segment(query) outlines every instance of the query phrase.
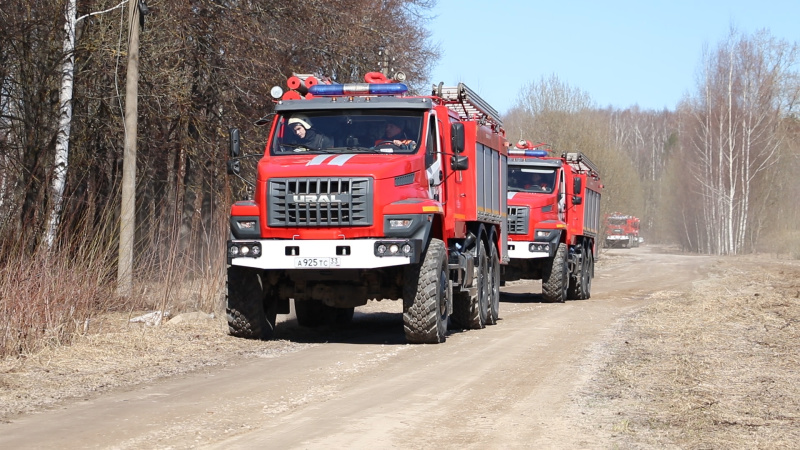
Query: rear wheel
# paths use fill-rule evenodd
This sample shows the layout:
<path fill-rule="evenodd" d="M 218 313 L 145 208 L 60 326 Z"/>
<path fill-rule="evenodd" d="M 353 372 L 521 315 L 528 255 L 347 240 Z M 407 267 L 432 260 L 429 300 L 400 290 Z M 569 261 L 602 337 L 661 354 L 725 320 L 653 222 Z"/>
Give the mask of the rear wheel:
<path fill-rule="evenodd" d="M 591 287 L 594 269 L 594 259 L 592 253 L 586 248 L 586 256 L 584 259 L 584 265 L 582 270 L 580 299 L 589 299 L 591 296 Z"/>
<path fill-rule="evenodd" d="M 476 329 L 480 329 L 485 327 L 489 313 L 489 297 L 490 293 L 489 284 L 489 275 L 488 262 L 489 260 L 483 240 L 478 239 L 475 250 L 473 280 L 474 287 L 471 292 L 460 292 L 454 295 L 453 314 L 458 326 L 465 328 Z"/>
<path fill-rule="evenodd" d="M 267 340 L 272 338 L 275 326 L 277 309 L 277 299 L 268 296 L 263 284 L 260 271 L 255 269 L 232 266 L 228 268 L 227 281 L 227 317 L 229 328 L 229 333 L 233 336 L 251 339 L 258 339 Z"/>
<path fill-rule="evenodd" d="M 580 266 L 577 273 L 569 273 L 569 263 L 568 266 L 568 279 L 567 300 L 575 300 L 580 299 L 580 292 L 581 278 L 583 267 L 584 256 L 581 253 L 580 258 Z"/>
<path fill-rule="evenodd" d="M 490 243 L 488 274 L 489 302 L 489 309 L 487 317 L 487 324 L 492 325 L 496 324 L 499 318 L 500 282 L 500 268 L 499 255 L 495 243 Z"/>
<path fill-rule="evenodd" d="M 542 294 L 545 301 L 553 303 L 562 303 L 566 301 L 569 281 L 567 266 L 567 249 L 566 244 L 560 243 L 550 265 L 548 265 L 543 269 L 542 278 Z"/>
<path fill-rule="evenodd" d="M 445 246 L 443 241 L 436 239 L 432 239 L 421 263 L 410 266 L 406 273 L 406 280 L 403 296 L 403 318 L 406 340 L 410 343 L 440 343 L 445 341 L 449 317 L 448 313 L 451 292 L 449 280 Z"/>

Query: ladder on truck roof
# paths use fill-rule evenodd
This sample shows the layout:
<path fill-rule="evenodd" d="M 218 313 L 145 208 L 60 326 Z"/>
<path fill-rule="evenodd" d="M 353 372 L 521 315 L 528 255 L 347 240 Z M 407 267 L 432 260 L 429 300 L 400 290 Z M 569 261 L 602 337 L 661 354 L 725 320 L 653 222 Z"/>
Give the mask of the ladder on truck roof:
<path fill-rule="evenodd" d="M 598 167 L 581 152 L 575 152 L 571 153 L 567 153 L 563 156 L 567 162 L 581 172 L 584 172 L 597 175 L 599 171 Z"/>
<path fill-rule="evenodd" d="M 490 105 L 473 91 L 467 87 L 463 82 L 454 87 L 443 86 L 443 82 L 437 85 L 434 85 L 432 95 L 441 98 L 445 106 L 456 113 L 463 120 L 467 120 L 477 118 L 484 122 L 492 123 L 498 127 L 502 127 L 502 122 L 499 117 L 499 113 Z"/>

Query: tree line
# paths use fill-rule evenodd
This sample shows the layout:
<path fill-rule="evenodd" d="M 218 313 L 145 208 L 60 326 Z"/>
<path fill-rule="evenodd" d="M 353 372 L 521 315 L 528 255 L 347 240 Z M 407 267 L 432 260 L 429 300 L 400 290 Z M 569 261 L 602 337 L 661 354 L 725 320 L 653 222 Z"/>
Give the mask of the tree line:
<path fill-rule="evenodd" d="M 160 273 L 177 260 L 200 271 L 219 270 L 221 249 L 227 232 L 228 205 L 238 194 L 225 175 L 227 131 L 230 126 L 242 129 L 245 147 L 257 153 L 263 146 L 266 131 L 253 123 L 272 111 L 269 89 L 294 73 L 318 73 L 341 82 L 353 81 L 380 66 L 384 53 L 407 74 L 412 90 L 425 94 L 429 72 L 439 55 L 425 26 L 433 0 L 362 0 L 287 2 L 278 1 L 186 0 L 167 2 L 150 0 L 141 38 L 138 150 L 136 260 L 138 270 Z M 750 36 L 733 31 L 727 39 L 705 54 L 695 92 L 683 99 L 674 111 L 598 108 L 589 95 L 553 77 L 532 81 L 518 93 L 516 106 L 505 117 L 509 139 L 527 138 L 547 141 L 556 151 L 582 150 L 604 169 L 604 209 L 638 215 L 650 240 L 677 242 L 690 251 L 725 254 L 757 250 L 776 235 L 792 239 L 791 221 L 799 217 L 793 201 L 799 188 L 790 175 L 797 166 L 797 46 L 761 32 Z M 75 56 L 73 109 L 68 172 L 57 248 L 66 251 L 91 243 L 111 248 L 116 244 L 124 131 L 122 119 L 126 45 L 125 0 L 90 0 L 79 2 L 75 14 L 86 18 L 77 24 L 74 53 L 66 55 L 62 46 L 65 5 L 59 2 L 8 0 L 0 7 L 0 202 L 0 258 L 38 250 L 41 246 L 53 200 L 48 187 L 54 175 L 63 60 Z"/>
<path fill-rule="evenodd" d="M 225 171 L 227 131 L 230 126 L 242 129 L 246 147 L 254 152 L 263 147 L 266 132 L 252 123 L 272 111 L 271 86 L 283 84 L 292 73 L 315 73 L 346 83 L 378 68 L 384 54 L 390 55 L 389 63 L 405 72 L 412 87 L 421 87 L 439 51 L 428 40 L 426 21 L 434 2 L 426 0 L 260 1 L 212 0 L 149 1 L 140 39 L 139 114 L 136 247 L 138 267 L 162 267 L 176 253 L 202 267 L 219 258 L 231 193 Z M 75 59 L 69 162 L 61 223 L 57 235 L 61 251 L 97 239 L 112 246 L 116 240 L 124 133 L 123 120 L 127 41 L 127 9 L 137 1 L 103 0 L 77 1 L 76 16 L 87 16 L 76 25 L 74 54 L 63 52 L 65 2 L 8 0 L 0 6 L 0 243 L 3 256 L 40 249 L 53 202 L 49 186 L 54 176 L 63 61 L 72 55 Z"/>
<path fill-rule="evenodd" d="M 304 2 L 217 0 L 132 0 L 147 7 L 140 43 L 134 276 L 140 286 L 134 299 L 119 299 L 112 294 L 119 236 L 120 199 L 125 131 L 123 124 L 129 0 L 4 0 L 0 5 L 0 317 L 0 355 L 19 353 L 42 344 L 42 338 L 63 342 L 89 328 L 90 318 L 102 310 L 164 307 L 179 298 L 193 302 L 190 307 L 207 310 L 220 308 L 219 293 L 224 282 L 224 249 L 231 201 L 241 198 L 240 185 L 226 177 L 228 128 L 240 128 L 247 153 L 261 152 L 267 131 L 254 122 L 272 112 L 271 86 L 282 85 L 292 73 L 315 73 L 342 83 L 356 81 L 385 62 L 406 73 L 412 93 L 429 94 L 428 76 L 439 55 L 426 26 L 435 0 L 308 0 Z M 754 251 L 788 251 L 800 258 L 800 186 L 795 175 L 800 170 L 798 45 L 773 38 L 766 30 L 749 36 L 733 31 L 724 41 L 705 51 L 696 88 L 671 111 L 599 108 L 587 93 L 566 84 L 555 75 L 530 82 L 517 93 L 515 106 L 503 117 L 510 142 L 525 139 L 547 142 L 555 151 L 582 151 L 601 167 L 604 186 L 604 212 L 618 211 L 642 217 L 642 233 L 648 241 L 674 243 L 694 253 L 731 254 Z M 74 58 L 68 161 L 58 160 L 66 61 Z M 52 243 L 46 238 L 55 202 L 51 185 L 65 166 L 60 222 Z M 65 13 L 76 18 L 73 50 L 65 51 Z M 201 281 L 192 294 L 177 291 L 188 279 Z"/>
<path fill-rule="evenodd" d="M 561 81 L 556 75 L 531 82 L 523 88 L 505 123 L 510 134 L 521 133 L 549 143 L 558 151 L 583 151 L 600 166 L 605 187 L 602 206 L 605 212 L 618 211 L 642 218 L 642 234 L 652 242 L 676 243 L 688 251 L 710 254 L 736 254 L 757 251 L 787 252 L 800 258 L 799 204 L 800 184 L 795 175 L 800 167 L 800 79 L 797 44 L 775 39 L 766 29 L 748 36 L 733 29 L 723 41 L 705 51 L 694 92 L 682 99 L 675 110 L 651 111 L 633 107 L 622 110 L 598 108 L 588 94 Z"/>

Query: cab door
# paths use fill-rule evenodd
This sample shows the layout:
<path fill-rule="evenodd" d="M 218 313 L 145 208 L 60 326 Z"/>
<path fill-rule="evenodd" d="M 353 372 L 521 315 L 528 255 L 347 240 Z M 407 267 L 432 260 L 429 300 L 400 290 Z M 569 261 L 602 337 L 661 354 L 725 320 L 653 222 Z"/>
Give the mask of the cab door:
<path fill-rule="evenodd" d="M 564 169 L 559 169 L 557 173 L 558 175 L 558 220 L 562 222 L 566 222 L 566 199 L 565 178 Z"/>
<path fill-rule="evenodd" d="M 442 185 L 444 177 L 442 169 L 441 134 L 439 130 L 439 122 L 437 117 L 435 111 L 431 111 L 428 120 L 427 134 L 425 150 L 426 152 L 425 156 L 426 174 L 428 182 L 430 198 L 440 202 L 443 198 Z"/>

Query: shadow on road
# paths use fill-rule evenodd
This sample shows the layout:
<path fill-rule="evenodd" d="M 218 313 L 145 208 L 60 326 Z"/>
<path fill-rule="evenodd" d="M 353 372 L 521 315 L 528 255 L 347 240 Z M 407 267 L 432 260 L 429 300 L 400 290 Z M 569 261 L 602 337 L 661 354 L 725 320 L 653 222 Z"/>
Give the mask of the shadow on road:
<path fill-rule="evenodd" d="M 540 293 L 519 293 L 501 292 L 500 299 L 501 302 L 512 303 L 544 303 L 544 299 Z"/>
<path fill-rule="evenodd" d="M 407 344 L 404 333 L 402 313 L 374 312 L 361 313 L 356 310 L 351 323 L 344 325 L 329 325 L 311 328 L 300 326 L 294 318 L 278 323 L 275 330 L 274 339 L 308 344 L 323 343 L 329 343 L 395 345 L 403 345 Z M 449 328 L 446 336 L 452 336 L 467 331 L 459 328 Z"/>
<path fill-rule="evenodd" d="M 311 328 L 299 326 L 296 319 L 290 319 L 277 324 L 275 331 L 274 339 L 282 339 L 300 343 L 335 343 L 368 344 L 401 345 L 406 344 L 403 328 L 402 313 L 377 312 L 369 313 L 361 313 L 356 310 L 351 323 L 344 325 L 329 325 Z"/>

